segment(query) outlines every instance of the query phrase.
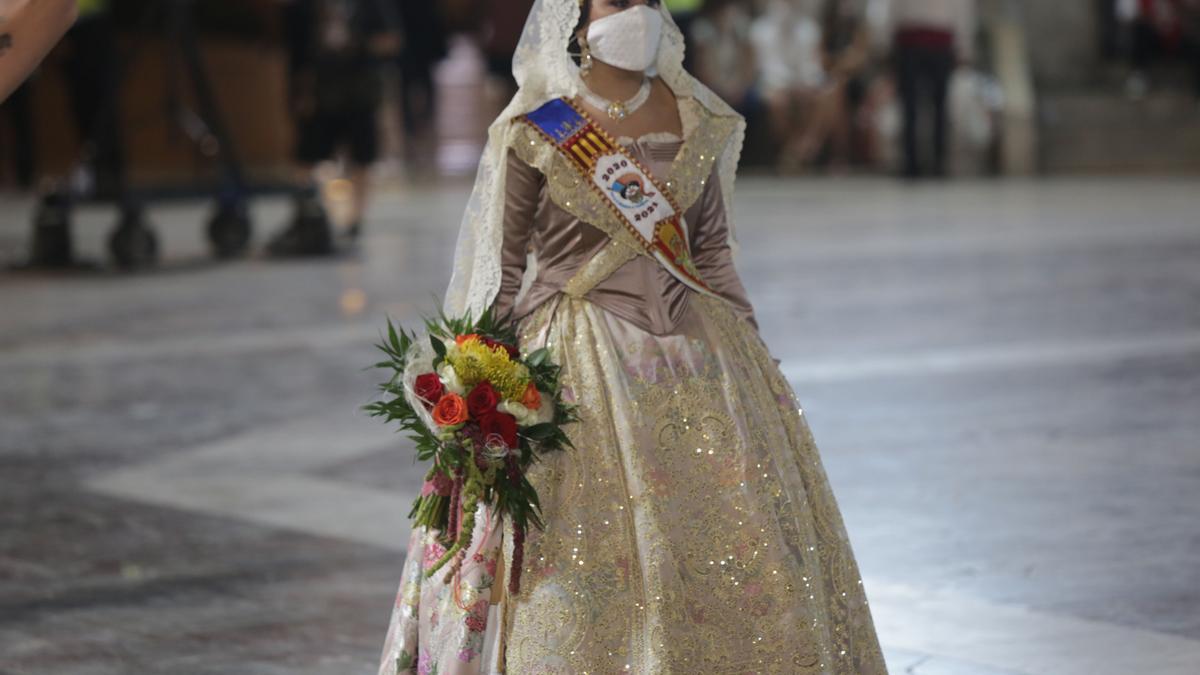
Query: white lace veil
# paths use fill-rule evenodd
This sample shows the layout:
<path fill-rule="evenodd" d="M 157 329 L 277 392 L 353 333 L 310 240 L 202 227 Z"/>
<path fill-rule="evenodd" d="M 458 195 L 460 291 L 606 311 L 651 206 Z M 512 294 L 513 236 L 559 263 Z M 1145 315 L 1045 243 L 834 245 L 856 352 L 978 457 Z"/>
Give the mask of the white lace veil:
<path fill-rule="evenodd" d="M 450 317 L 470 313 L 476 317 L 492 303 L 500 287 L 507 153 L 514 127 L 513 118 L 534 110 L 551 98 L 576 96 L 580 83 L 577 67 L 568 52 L 568 44 L 580 15 L 580 0 L 536 0 L 530 12 L 513 59 L 513 73 L 520 89 L 490 127 L 473 189 L 459 230 L 452 277 L 444 301 L 444 309 Z M 734 179 L 744 137 L 745 123 L 724 101 L 683 69 L 684 38 L 665 7 L 665 3 L 660 3 L 664 24 L 655 70 L 679 98 L 691 96 L 714 114 L 737 117 L 736 128 L 723 148 L 716 149 L 720 154 L 717 167 L 727 213 L 731 209 Z M 736 249 L 732 214 L 728 213 L 729 243 Z"/>

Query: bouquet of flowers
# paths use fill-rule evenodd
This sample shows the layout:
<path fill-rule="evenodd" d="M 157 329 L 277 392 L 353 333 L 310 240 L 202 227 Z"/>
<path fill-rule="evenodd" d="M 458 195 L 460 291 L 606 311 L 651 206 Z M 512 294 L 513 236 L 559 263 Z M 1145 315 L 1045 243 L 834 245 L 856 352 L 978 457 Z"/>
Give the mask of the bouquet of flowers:
<path fill-rule="evenodd" d="M 389 358 L 374 365 L 392 373 L 388 381 L 379 385 L 384 397 L 364 407 L 370 415 L 397 422 L 416 444 L 416 461 L 432 461 L 421 492 L 408 515 L 415 525 L 439 530 L 446 552 L 426 572 L 426 579 L 448 562 L 452 564 L 443 581 L 450 581 L 470 546 L 477 506 L 481 501 L 490 505 L 498 515 L 512 518 L 515 544 L 508 591 L 518 593 L 524 539 L 529 526 L 543 528 L 537 492 L 526 478 L 526 470 L 544 453 L 572 447 L 562 428 L 576 419 L 574 406 L 564 402 L 558 380 L 560 368 L 551 362 L 545 347 L 522 357 L 515 346 L 516 336 L 511 327 L 496 320 L 490 308 L 479 317 L 449 318 L 443 314 L 425 321 L 427 340 L 395 327 L 389 319 L 386 342 L 377 345 Z"/>

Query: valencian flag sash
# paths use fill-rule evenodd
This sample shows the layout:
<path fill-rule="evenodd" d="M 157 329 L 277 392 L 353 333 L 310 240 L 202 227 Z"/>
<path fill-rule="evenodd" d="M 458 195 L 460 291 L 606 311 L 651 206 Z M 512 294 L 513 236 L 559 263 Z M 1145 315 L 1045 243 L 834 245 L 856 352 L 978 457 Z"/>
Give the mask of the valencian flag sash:
<path fill-rule="evenodd" d="M 702 280 L 692 259 L 681 210 L 665 187 L 604 130 L 565 97 L 550 101 L 520 118 L 536 130 L 559 150 L 609 206 L 619 219 L 636 237 L 650 255 L 655 258 L 675 277 L 694 290 L 715 297 L 720 297 Z"/>

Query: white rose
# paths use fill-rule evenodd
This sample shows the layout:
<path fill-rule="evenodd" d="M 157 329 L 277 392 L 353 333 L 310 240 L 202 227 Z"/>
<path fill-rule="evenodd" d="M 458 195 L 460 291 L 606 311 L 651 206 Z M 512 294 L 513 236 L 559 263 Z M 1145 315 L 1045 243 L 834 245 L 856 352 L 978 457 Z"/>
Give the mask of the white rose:
<path fill-rule="evenodd" d="M 447 391 L 461 396 L 466 394 L 465 389 L 456 372 L 453 368 L 450 363 L 444 363 L 437 372 L 440 378 Z"/>
<path fill-rule="evenodd" d="M 497 406 L 497 410 L 512 415 L 516 420 L 519 426 L 527 427 L 537 423 L 537 411 L 533 411 L 518 402 L 512 401 L 503 401 Z"/>

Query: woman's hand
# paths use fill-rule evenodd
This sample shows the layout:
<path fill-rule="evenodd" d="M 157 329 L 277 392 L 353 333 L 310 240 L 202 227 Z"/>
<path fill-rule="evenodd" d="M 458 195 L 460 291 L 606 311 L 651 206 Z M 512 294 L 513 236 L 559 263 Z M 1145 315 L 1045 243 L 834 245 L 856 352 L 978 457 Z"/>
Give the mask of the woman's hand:
<path fill-rule="evenodd" d="M 77 0 L 0 0 L 0 103 L 18 86 L 19 86 L 72 25 L 77 13 Z"/>

